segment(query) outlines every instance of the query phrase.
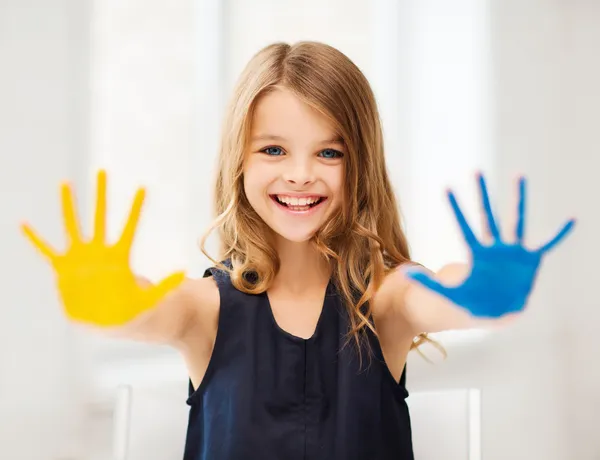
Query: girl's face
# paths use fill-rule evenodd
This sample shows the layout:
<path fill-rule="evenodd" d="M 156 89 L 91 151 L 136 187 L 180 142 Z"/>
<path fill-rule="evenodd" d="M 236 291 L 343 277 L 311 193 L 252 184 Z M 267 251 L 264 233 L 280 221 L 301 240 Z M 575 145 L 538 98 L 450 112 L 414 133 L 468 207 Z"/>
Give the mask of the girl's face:
<path fill-rule="evenodd" d="M 277 89 L 267 94 L 257 102 L 252 123 L 252 129 L 244 166 L 244 189 L 250 204 L 267 225 L 279 235 L 289 241 L 302 242 L 309 240 L 341 204 L 343 198 L 344 144 L 333 128 L 329 120 L 285 89 Z"/>

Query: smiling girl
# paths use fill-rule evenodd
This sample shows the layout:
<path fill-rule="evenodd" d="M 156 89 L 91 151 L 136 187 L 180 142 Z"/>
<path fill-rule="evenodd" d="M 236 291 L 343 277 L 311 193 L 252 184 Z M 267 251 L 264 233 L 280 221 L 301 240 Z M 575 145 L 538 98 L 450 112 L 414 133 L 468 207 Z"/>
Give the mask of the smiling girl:
<path fill-rule="evenodd" d="M 282 459 L 413 460 L 411 425 L 406 400 L 406 355 L 431 333 L 451 329 L 494 326 L 525 308 L 543 256 L 574 227 L 571 220 L 547 244 L 535 249 L 524 248 L 525 180 L 519 180 L 518 223 L 510 241 L 502 239 L 492 211 L 484 179 L 479 176 L 482 207 L 491 241 L 484 243 L 476 239 L 451 192 L 449 199 L 470 250 L 470 264 L 449 264 L 436 274 L 412 262 L 386 168 L 381 126 L 373 93 L 361 71 L 342 52 L 323 44 L 303 41 L 292 46 L 280 43 L 266 47 L 252 58 L 240 78 L 225 119 L 215 192 L 216 218 L 213 228 L 220 234 L 221 250 L 202 279 L 187 279 L 179 272 L 155 285 L 131 272 L 128 259 L 145 192 L 139 190 L 122 237 L 115 245 L 105 242 L 106 175 L 100 171 L 94 237 L 85 242 L 77 227 L 70 186 L 63 185 L 63 202 L 69 249 L 60 255 L 25 225 L 24 232 L 53 265 L 67 317 L 133 339 L 171 344 L 183 355 L 190 374 L 190 413 L 184 460 Z"/>

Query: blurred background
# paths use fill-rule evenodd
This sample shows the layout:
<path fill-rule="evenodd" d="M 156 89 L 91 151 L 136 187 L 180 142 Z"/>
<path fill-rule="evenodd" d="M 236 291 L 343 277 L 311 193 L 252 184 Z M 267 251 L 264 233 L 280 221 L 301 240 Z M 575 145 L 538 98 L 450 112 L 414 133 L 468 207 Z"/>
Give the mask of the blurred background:
<path fill-rule="evenodd" d="M 118 236 L 138 185 L 147 186 L 148 194 L 131 262 L 135 270 L 157 280 L 178 268 L 199 276 L 208 264 L 196 244 L 211 218 L 211 191 L 221 116 L 237 76 L 249 58 L 262 47 L 274 41 L 319 40 L 338 47 L 362 69 L 374 87 L 383 119 L 389 169 L 398 193 L 414 258 L 434 269 L 449 261 L 468 257 L 444 197 L 444 188 L 454 187 L 474 224 L 478 224 L 475 170 L 488 173 L 494 203 L 507 227 L 514 217 L 515 175 L 522 172 L 529 177 L 528 239 L 533 246 L 546 240 L 572 215 L 580 219 L 575 233 L 546 259 L 529 309 L 519 323 L 491 335 L 473 331 L 440 335 L 450 357 L 431 365 L 415 354 L 410 356 L 408 380 L 417 460 L 600 460 L 600 348 L 597 333 L 600 323 L 600 302 L 596 297 L 600 229 L 598 172 L 600 168 L 600 0 L 339 0 L 321 1 L 253 0 L 0 0 L 0 294 L 0 460 L 166 460 L 181 458 L 187 421 L 187 375 L 181 359 L 168 349 L 106 339 L 69 325 L 61 313 L 50 268 L 20 235 L 18 223 L 26 219 L 58 248 L 64 247 L 58 183 L 66 179 L 76 186 L 79 211 L 87 230 L 91 222 L 96 170 L 101 167 L 108 169 L 109 235 Z"/>

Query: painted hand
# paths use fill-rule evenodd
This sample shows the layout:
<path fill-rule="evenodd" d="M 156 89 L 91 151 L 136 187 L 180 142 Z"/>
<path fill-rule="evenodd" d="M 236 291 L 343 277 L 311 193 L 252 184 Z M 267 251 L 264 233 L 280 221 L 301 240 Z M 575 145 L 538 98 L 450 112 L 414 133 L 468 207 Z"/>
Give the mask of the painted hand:
<path fill-rule="evenodd" d="M 184 273 L 176 273 L 168 277 L 157 285 L 147 288 L 139 285 L 129 266 L 129 256 L 145 193 L 142 188 L 137 191 L 131 212 L 121 237 L 115 245 L 105 244 L 106 182 L 106 173 L 101 170 L 98 174 L 97 193 L 97 206 L 95 215 L 94 234 L 90 241 L 84 241 L 78 228 L 71 189 L 66 183 L 62 187 L 62 204 L 67 236 L 70 244 L 64 254 L 59 254 L 40 238 L 29 225 L 23 224 L 22 229 L 27 238 L 50 262 L 57 278 L 57 285 L 67 316 L 72 320 L 98 326 L 116 326 L 124 324 L 157 304 L 159 300 L 183 281 Z"/>
<path fill-rule="evenodd" d="M 481 174 L 478 178 L 480 188 L 483 208 L 492 240 L 490 245 L 485 245 L 478 240 L 469 226 L 461 210 L 453 193 L 449 190 L 448 195 L 450 203 L 466 241 L 471 251 L 471 272 L 461 285 L 455 286 L 445 286 L 424 272 L 410 267 L 406 272 L 409 277 L 467 310 L 473 315 L 479 317 L 498 318 L 506 314 L 518 312 L 524 308 L 533 285 L 543 256 L 563 240 L 573 228 L 575 221 L 570 219 L 556 235 L 545 244 L 534 250 L 526 249 L 523 245 L 525 229 L 525 197 L 526 181 L 522 177 L 519 182 L 519 195 L 518 216 L 514 242 L 509 243 L 502 240 L 498 226 L 493 215 L 485 181 Z"/>

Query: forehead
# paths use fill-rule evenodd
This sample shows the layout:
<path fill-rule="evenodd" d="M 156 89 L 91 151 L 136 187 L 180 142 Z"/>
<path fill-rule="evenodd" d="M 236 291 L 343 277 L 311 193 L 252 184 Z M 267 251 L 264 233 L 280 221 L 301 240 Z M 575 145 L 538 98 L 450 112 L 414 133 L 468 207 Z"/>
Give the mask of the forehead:
<path fill-rule="evenodd" d="M 321 140 L 335 137 L 337 133 L 333 124 L 329 119 L 288 90 L 284 88 L 278 88 L 261 97 L 257 102 L 252 119 L 252 132 L 253 136 L 268 134 L 290 139 L 296 138 Z"/>

